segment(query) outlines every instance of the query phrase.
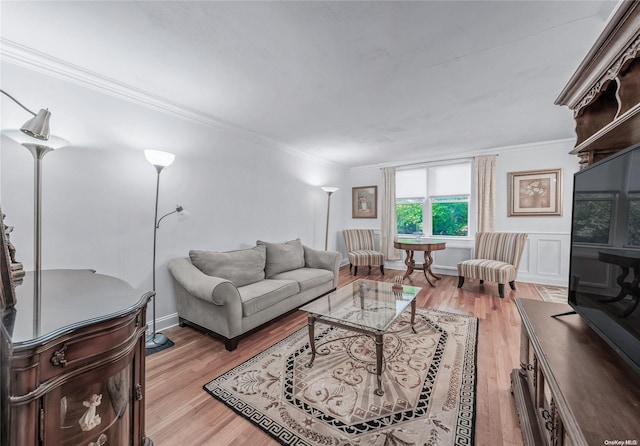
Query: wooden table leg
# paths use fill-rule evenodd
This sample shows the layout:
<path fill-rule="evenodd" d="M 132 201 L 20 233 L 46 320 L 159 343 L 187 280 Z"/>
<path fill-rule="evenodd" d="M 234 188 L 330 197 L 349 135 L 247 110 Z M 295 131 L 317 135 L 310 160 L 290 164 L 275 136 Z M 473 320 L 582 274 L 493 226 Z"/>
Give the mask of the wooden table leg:
<path fill-rule="evenodd" d="M 405 258 L 405 262 L 404 262 L 407 268 L 407 269 L 403 277 L 403 280 L 407 278 L 414 270 L 415 263 L 414 260 L 414 251 L 410 250 L 406 250 L 405 253 L 406 253 Z"/>
<path fill-rule="evenodd" d="M 307 368 L 311 368 L 315 359 L 316 354 L 315 339 L 314 330 L 315 320 L 315 316 L 309 313 L 308 320 L 308 324 L 309 340 L 311 352 L 312 356 L 310 361 L 306 365 Z"/>
<path fill-rule="evenodd" d="M 442 278 L 432 272 L 431 267 L 433 260 L 431 253 L 431 251 L 424 251 L 424 258 L 423 271 L 425 278 L 429 284 L 433 287 L 435 287 L 435 283 L 431 281 L 430 276 L 436 280 L 440 280 Z"/>

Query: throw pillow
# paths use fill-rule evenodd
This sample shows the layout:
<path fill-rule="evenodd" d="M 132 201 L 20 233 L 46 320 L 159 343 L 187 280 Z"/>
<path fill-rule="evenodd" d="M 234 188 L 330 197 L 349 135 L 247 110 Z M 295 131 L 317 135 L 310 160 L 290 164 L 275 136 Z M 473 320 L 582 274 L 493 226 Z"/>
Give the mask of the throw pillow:
<path fill-rule="evenodd" d="M 270 278 L 279 273 L 305 267 L 304 252 L 303 246 L 299 238 L 283 243 L 273 243 L 257 240 L 257 246 L 266 246 L 266 264 L 265 268 L 266 278 Z"/>
<path fill-rule="evenodd" d="M 205 274 L 226 279 L 230 281 L 237 287 L 239 287 L 264 280 L 265 276 L 266 246 L 257 246 L 253 248 L 226 252 L 218 252 L 191 250 L 189 256 L 193 264 Z"/>

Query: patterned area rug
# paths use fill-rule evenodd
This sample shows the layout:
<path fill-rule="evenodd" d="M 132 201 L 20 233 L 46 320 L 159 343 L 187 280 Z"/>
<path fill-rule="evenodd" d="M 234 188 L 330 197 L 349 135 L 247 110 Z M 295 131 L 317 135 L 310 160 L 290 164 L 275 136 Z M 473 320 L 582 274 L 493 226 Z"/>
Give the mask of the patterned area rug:
<path fill-rule="evenodd" d="M 427 446 L 474 445 L 476 374 L 477 319 L 468 316 L 418 308 L 416 314 L 416 335 L 410 331 L 409 311 L 404 312 L 384 337 L 384 353 L 385 361 L 382 377 L 382 398 L 373 394 L 376 385 L 375 364 L 375 345 L 370 337 L 316 323 L 318 353 L 312 367 L 306 368 L 310 358 L 307 327 L 303 328 L 254 357 L 205 385 L 205 390 L 241 415 L 254 423 L 282 444 L 289 445 L 370 445 Z"/>
<path fill-rule="evenodd" d="M 549 285 L 535 284 L 535 288 L 543 300 L 548 302 L 561 303 L 567 303 L 568 293 L 568 288 L 566 287 L 555 286 Z"/>

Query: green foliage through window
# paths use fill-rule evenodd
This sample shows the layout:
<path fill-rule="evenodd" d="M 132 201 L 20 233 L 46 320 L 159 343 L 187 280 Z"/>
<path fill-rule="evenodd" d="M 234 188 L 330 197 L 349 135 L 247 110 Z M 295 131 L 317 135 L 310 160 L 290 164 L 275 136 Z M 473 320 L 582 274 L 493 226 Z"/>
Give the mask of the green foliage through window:
<path fill-rule="evenodd" d="M 423 199 L 405 199 L 401 200 L 397 200 L 396 208 L 397 224 L 397 234 L 411 234 L 415 232 L 423 232 Z"/>
<path fill-rule="evenodd" d="M 432 198 L 432 236 L 468 236 L 468 213 L 469 207 L 468 196 L 456 196 L 454 197 L 438 197 Z M 412 234 L 418 232 L 424 232 L 423 217 L 424 198 L 410 198 L 408 199 L 398 199 L 396 203 L 397 225 L 397 230 L 398 234 Z"/>
<path fill-rule="evenodd" d="M 468 202 L 466 197 L 440 197 L 432 200 L 432 231 L 434 236 L 440 235 L 443 236 L 468 236 Z"/>

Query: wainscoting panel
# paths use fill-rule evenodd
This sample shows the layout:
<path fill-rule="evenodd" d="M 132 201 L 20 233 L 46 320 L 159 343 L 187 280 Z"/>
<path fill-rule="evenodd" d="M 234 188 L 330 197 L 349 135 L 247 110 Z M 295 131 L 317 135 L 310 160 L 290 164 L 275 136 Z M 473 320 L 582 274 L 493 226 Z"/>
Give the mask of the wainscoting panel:
<path fill-rule="evenodd" d="M 432 270 L 439 270 L 446 274 L 457 275 L 457 264 L 461 261 L 471 259 L 474 248 L 472 247 L 459 247 L 455 246 L 447 247 L 444 251 L 438 251 L 433 253 L 434 262 Z"/>
<path fill-rule="evenodd" d="M 531 239 L 529 238 L 525 241 L 525 245 L 521 259 L 519 267 L 519 274 L 525 274 L 530 272 L 531 270 L 530 264 L 531 260 L 531 254 L 530 256 L 531 248 Z"/>
<path fill-rule="evenodd" d="M 535 283 L 563 286 L 567 286 L 568 282 L 570 245 L 570 233 L 530 233 L 527 242 L 527 246 L 524 251 L 518 275 L 518 280 Z"/>
<path fill-rule="evenodd" d="M 540 275 L 548 275 L 557 277 L 560 273 L 561 269 L 561 244 L 560 240 L 539 238 L 537 245 L 537 251 L 536 258 L 537 262 L 536 269 Z"/>

